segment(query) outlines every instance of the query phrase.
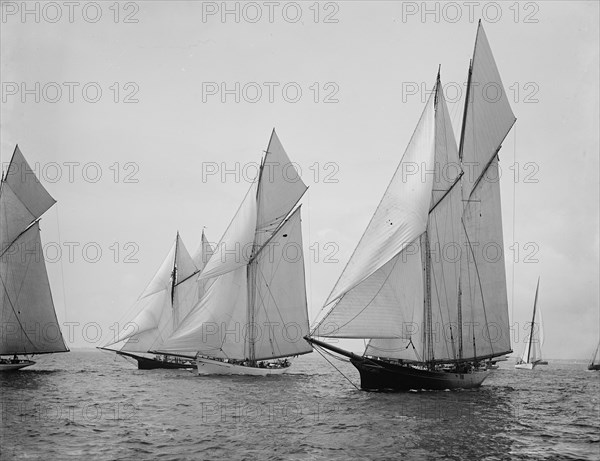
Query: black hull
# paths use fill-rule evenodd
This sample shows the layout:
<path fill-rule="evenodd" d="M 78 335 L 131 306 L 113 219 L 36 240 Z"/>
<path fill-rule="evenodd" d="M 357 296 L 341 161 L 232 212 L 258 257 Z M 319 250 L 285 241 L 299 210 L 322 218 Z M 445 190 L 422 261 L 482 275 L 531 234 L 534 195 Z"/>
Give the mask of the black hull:
<path fill-rule="evenodd" d="M 600 370 L 600 364 L 591 364 L 589 365 L 588 366 L 588 370 L 592 371 L 596 371 Z"/>
<path fill-rule="evenodd" d="M 480 386 L 490 373 L 486 370 L 473 370 L 469 372 L 445 371 L 440 370 L 432 371 L 414 367 L 409 365 L 396 363 L 374 358 L 361 356 L 305 335 L 307 341 L 312 344 L 334 352 L 349 358 L 351 363 L 358 369 L 361 379 L 361 389 L 369 391 L 395 391 L 465 389 L 476 388 Z"/>
<path fill-rule="evenodd" d="M 142 370 L 165 369 L 190 369 L 195 367 L 194 363 L 190 362 L 186 363 L 169 361 L 150 358 L 140 356 L 133 354 L 121 352 L 116 352 L 120 355 L 130 357 L 136 360 L 138 364 L 138 369 Z"/>
<path fill-rule="evenodd" d="M 475 371 L 467 373 L 462 373 L 446 371 L 431 371 L 369 358 L 351 358 L 351 362 L 359 371 L 361 379 L 361 389 L 371 391 L 398 391 L 423 390 L 469 389 L 479 387 L 490 373 L 486 371 Z"/>

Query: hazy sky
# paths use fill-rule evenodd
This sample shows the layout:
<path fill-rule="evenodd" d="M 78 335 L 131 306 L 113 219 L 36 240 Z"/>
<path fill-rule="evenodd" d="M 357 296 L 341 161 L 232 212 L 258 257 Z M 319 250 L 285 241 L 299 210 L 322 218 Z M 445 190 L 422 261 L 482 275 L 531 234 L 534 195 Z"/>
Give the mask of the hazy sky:
<path fill-rule="evenodd" d="M 86 2 L 45 4 L 2 1 L 1 38 L 1 155 L 5 164 L 17 143 L 59 204 L 42 218 L 41 228 L 58 316 L 70 347 L 102 345 L 112 337 L 111 325 L 122 320 L 161 263 L 179 230 L 190 252 L 198 245 L 203 225 L 209 240 L 217 243 L 245 193 L 274 127 L 310 190 L 303 200 L 303 225 L 310 315 L 314 319 L 364 230 L 414 130 L 439 65 L 456 133 L 460 130 L 466 74 L 475 39 L 477 20 L 481 17 L 517 120 L 500 153 L 509 308 L 515 328 L 513 350 L 521 353 L 525 323 L 530 319 L 536 280 L 541 276 L 540 299 L 545 331 L 544 356 L 551 358 L 589 358 L 597 344 L 600 328 L 599 299 L 599 2 L 482 2 L 428 3 L 426 13 L 421 2 L 283 2 L 229 3 L 224 17 L 221 2 Z"/>

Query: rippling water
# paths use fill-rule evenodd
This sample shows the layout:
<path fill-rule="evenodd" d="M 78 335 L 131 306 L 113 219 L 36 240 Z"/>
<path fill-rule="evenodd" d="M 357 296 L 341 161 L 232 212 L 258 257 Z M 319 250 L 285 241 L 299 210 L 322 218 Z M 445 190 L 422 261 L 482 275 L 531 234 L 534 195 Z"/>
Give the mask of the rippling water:
<path fill-rule="evenodd" d="M 600 459 L 600 373 L 586 371 L 584 362 L 555 361 L 531 371 L 515 370 L 510 362 L 503 363 L 478 390 L 445 392 L 369 393 L 357 390 L 316 353 L 295 359 L 292 373 L 276 377 L 199 377 L 186 370 L 138 371 L 133 364 L 101 351 L 77 351 L 37 358 L 38 364 L 19 372 L 0 374 L 2 397 L 1 459 L 147 460 L 204 459 L 250 460 L 393 459 L 440 460 L 446 459 L 477 460 Z M 359 375 L 349 363 L 334 362 L 356 384 Z"/>

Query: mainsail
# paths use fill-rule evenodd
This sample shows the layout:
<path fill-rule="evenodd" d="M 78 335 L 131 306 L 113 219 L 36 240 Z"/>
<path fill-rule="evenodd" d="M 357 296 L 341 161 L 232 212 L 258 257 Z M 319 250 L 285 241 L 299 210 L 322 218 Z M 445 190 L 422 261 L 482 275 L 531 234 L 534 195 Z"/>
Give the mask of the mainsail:
<path fill-rule="evenodd" d="M 187 250 L 178 232 L 176 239 L 163 263 L 139 298 L 134 308 L 137 313 L 132 320 L 124 324 L 119 334 L 108 344 L 104 348 L 127 352 L 145 353 L 154 348 L 159 347 L 162 343 L 183 321 L 190 312 L 203 291 L 203 284 L 197 280 L 200 272 L 194 260 Z M 204 257 L 202 251 L 211 253 L 210 247 L 207 243 L 203 231 L 201 247 L 195 256 L 197 261 L 201 261 Z"/>
<path fill-rule="evenodd" d="M 44 258 L 39 225 L 39 219 L 55 202 L 37 178 L 17 145 L 5 175 L 2 179 L 0 189 L 0 329 L 1 336 L 0 354 L 42 354 L 68 351 L 61 333 L 54 306 Z"/>
<path fill-rule="evenodd" d="M 314 336 L 371 339 L 364 354 L 427 363 L 476 360 L 506 354 L 510 349 L 499 186 L 497 172 L 498 153 L 501 143 L 515 120 L 509 105 L 487 40 L 480 23 L 472 63 L 469 70 L 469 82 L 460 148 L 457 148 L 439 76 L 403 157 L 373 217 L 326 303 L 331 308 L 312 330 Z M 490 98 L 492 86 L 497 92 Z"/>
<path fill-rule="evenodd" d="M 257 180 L 253 183 L 199 278 L 208 282 L 205 294 L 183 324 L 160 348 L 161 353 L 184 354 L 191 349 L 206 357 L 256 361 L 309 353 L 313 349 L 303 338 L 308 332 L 308 317 L 304 275 L 304 262 L 301 230 L 300 207 L 294 209 L 307 188 L 289 159 L 274 130 L 273 132 Z"/>

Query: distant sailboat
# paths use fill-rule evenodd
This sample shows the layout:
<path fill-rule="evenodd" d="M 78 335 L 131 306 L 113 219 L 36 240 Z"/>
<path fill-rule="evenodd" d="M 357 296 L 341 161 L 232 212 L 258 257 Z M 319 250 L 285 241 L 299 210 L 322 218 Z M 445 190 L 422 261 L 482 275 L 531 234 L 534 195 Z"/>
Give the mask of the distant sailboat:
<path fill-rule="evenodd" d="M 196 360 L 199 374 L 265 375 L 284 373 L 289 367 L 288 357 L 312 352 L 312 347 L 303 338 L 309 330 L 305 280 L 300 211 L 296 205 L 307 189 L 287 155 L 274 130 L 261 164 L 258 179 L 253 183 L 199 278 L 210 283 L 203 297 L 180 328 L 155 352 L 178 355 Z"/>
<path fill-rule="evenodd" d="M 600 358 L 599 354 L 600 346 L 600 341 L 591 360 L 591 361 L 587 369 L 590 370 L 596 370 L 594 371 L 600 370 Z"/>
<path fill-rule="evenodd" d="M 197 280 L 199 275 L 212 254 L 212 250 L 203 230 L 199 249 L 194 256 L 190 256 L 178 233 L 170 252 L 155 275 L 138 300 L 137 315 L 130 321 L 124 324 L 118 336 L 100 349 L 113 351 L 122 356 L 133 358 L 137 361 L 139 369 L 176 368 L 194 368 L 194 363 L 188 359 L 160 354 L 154 355 L 149 353 L 150 349 L 159 348 L 165 339 L 180 326 L 193 307 L 204 294 L 205 282 Z"/>
<path fill-rule="evenodd" d="M 534 302 L 532 319 L 529 333 L 526 339 L 526 345 L 523 354 L 517 361 L 514 368 L 531 370 L 538 365 L 547 365 L 547 362 L 542 359 L 541 347 L 543 343 L 543 330 L 541 318 L 541 312 L 538 305 L 539 277 L 538 279 Z"/>
<path fill-rule="evenodd" d="M 69 351 L 64 341 L 56 315 L 43 253 L 39 224 L 40 218 L 55 202 L 37 178 L 17 146 L 14 151 L 10 164 L 0 183 L 0 330 L 1 334 L 0 347 L 0 371 L 8 371 L 20 369 L 35 364 L 32 360 L 18 358 L 16 356 L 65 352 Z M 2 355 L 13 356 L 3 360 Z"/>
<path fill-rule="evenodd" d="M 473 60 L 470 65 L 460 146 L 458 151 L 439 76 L 399 166 L 359 243 L 325 304 L 332 306 L 313 329 L 308 342 L 348 357 L 360 373 L 362 390 L 394 390 L 471 388 L 479 386 L 489 374 L 483 361 L 512 352 L 510 345 L 498 170 L 498 154 L 501 144 L 515 121 L 485 34 L 480 22 L 478 29 Z M 319 340 L 314 337 L 370 339 L 365 351 L 361 356 Z M 485 248 L 495 248 L 494 258 L 484 252 Z M 495 88 L 494 99 L 485 91 Z"/>

